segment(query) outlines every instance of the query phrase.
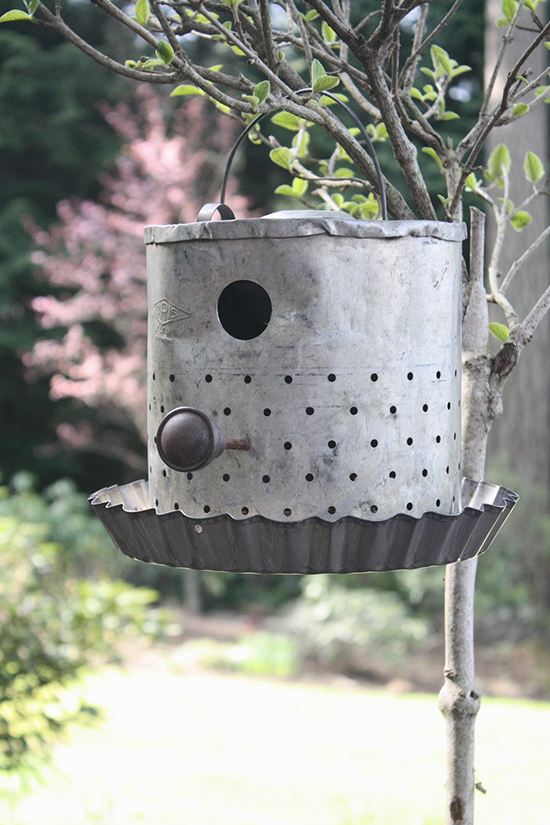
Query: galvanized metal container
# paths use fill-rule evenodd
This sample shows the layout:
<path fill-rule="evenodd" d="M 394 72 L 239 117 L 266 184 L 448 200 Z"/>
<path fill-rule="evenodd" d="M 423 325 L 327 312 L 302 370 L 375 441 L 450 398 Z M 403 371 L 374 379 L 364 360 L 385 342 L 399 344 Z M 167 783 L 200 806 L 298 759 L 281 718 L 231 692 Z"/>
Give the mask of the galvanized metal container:
<path fill-rule="evenodd" d="M 228 514 L 232 519 L 263 518 L 293 524 L 315 517 L 334 523 L 347 516 L 378 522 L 402 513 L 419 518 L 425 513 L 458 514 L 462 510 L 460 453 L 461 243 L 466 234 L 464 225 L 425 221 L 357 221 L 339 212 L 283 212 L 256 219 L 213 221 L 146 228 L 149 305 L 148 377 L 149 480 L 151 501 L 160 515 L 179 510 L 192 520 Z M 176 471 L 158 451 L 159 426 L 167 415 L 179 407 L 195 407 L 214 421 L 226 437 L 250 441 L 248 452 L 225 451 L 201 470 Z"/>

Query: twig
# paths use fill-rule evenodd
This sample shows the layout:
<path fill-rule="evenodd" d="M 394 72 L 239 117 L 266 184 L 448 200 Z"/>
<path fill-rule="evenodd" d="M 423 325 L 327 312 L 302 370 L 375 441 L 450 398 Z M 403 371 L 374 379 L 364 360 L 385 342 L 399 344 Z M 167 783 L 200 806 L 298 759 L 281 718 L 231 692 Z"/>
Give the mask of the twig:
<path fill-rule="evenodd" d="M 427 47 L 431 45 L 440 32 L 454 15 L 464 0 L 455 0 L 455 2 L 449 11 L 436 26 L 427 38 L 419 45 L 413 44 L 413 51 L 405 63 L 401 75 L 400 82 L 402 82 L 402 78 L 406 77 L 414 63 L 415 69 L 417 61 L 421 54 Z M 424 24 L 428 9 L 427 3 L 422 3 L 420 15 L 424 14 Z M 414 70 L 412 75 L 411 86 L 414 79 Z M 415 33 L 415 44 L 416 42 L 416 31 Z"/>
<path fill-rule="evenodd" d="M 508 271 L 500 287 L 501 292 L 505 293 L 516 274 L 523 266 L 538 247 L 544 242 L 546 238 L 550 236 L 550 227 L 549 225 L 512 265 Z"/>
<path fill-rule="evenodd" d="M 274 44 L 272 33 L 270 7 L 269 0 L 259 0 L 260 10 L 260 14 L 265 50 L 266 60 L 267 64 L 272 71 L 275 71 L 277 62 L 276 60 Z"/>
<path fill-rule="evenodd" d="M 515 335 L 518 346 L 521 347 L 530 341 L 536 329 L 539 325 L 550 309 L 550 285 L 542 295 L 521 324 Z"/>

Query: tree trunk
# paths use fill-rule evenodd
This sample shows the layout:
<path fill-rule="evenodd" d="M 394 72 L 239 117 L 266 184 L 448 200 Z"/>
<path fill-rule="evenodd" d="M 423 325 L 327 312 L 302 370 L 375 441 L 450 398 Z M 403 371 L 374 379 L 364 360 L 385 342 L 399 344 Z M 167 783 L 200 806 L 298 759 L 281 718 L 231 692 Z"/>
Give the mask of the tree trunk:
<path fill-rule="evenodd" d="M 197 570 L 189 569 L 183 570 L 183 607 L 184 615 L 189 616 L 196 616 L 202 614 L 202 599 L 200 587 L 200 574 Z"/>
<path fill-rule="evenodd" d="M 475 784 L 474 763 L 475 723 L 480 704 L 480 697 L 474 689 L 474 593 L 477 559 L 447 566 L 445 585 L 445 681 L 439 696 L 439 707 L 446 721 L 446 825 L 473 825 Z M 490 393 L 490 363 L 487 353 L 488 321 L 487 300 L 483 284 L 484 268 L 484 214 L 472 208 L 470 233 L 471 243 L 469 282 L 465 284 L 468 298 L 463 324 L 463 441 L 462 450 L 464 475 L 476 480 L 483 480 L 484 474 L 487 440 L 490 423 L 484 412 L 492 409 Z"/>

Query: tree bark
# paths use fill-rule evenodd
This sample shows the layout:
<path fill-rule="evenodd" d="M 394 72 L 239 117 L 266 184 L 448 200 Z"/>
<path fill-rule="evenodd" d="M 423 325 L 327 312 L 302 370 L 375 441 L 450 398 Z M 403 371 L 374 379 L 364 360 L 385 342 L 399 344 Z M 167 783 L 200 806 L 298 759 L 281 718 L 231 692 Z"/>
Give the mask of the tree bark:
<path fill-rule="evenodd" d="M 477 559 L 447 566 L 445 582 L 445 680 L 439 696 L 439 707 L 446 721 L 446 825 L 473 825 L 475 782 L 474 766 L 475 724 L 481 697 L 475 690 L 474 643 L 474 594 Z M 471 209 L 471 245 L 469 278 L 465 282 L 466 305 L 463 322 L 463 471 L 466 476 L 478 480 L 483 480 L 489 423 L 483 412 L 492 408 L 490 393 L 490 361 L 487 354 L 488 316 L 486 292 L 483 285 L 484 265 L 484 230 L 485 216 L 478 209 Z"/>

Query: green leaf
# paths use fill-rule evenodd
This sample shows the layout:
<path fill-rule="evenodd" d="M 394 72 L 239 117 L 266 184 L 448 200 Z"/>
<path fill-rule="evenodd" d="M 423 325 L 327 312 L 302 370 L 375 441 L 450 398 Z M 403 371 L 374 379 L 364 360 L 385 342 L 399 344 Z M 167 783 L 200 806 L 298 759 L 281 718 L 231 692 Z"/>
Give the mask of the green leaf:
<path fill-rule="evenodd" d="M 498 340 L 503 343 L 507 342 L 510 337 L 510 332 L 507 326 L 499 323 L 490 323 L 489 326 L 490 333 Z"/>
<path fill-rule="evenodd" d="M 254 109 L 258 109 L 257 108 L 260 102 L 258 97 L 255 95 L 249 95 L 243 94 L 241 97 L 252 105 Z"/>
<path fill-rule="evenodd" d="M 292 185 L 292 189 L 296 196 L 300 198 L 306 193 L 309 185 L 307 180 L 299 178 L 294 178 Z"/>
<path fill-rule="evenodd" d="M 448 53 L 442 48 L 433 44 L 430 51 L 434 68 L 441 66 L 448 76 L 452 76 L 453 66 Z"/>
<path fill-rule="evenodd" d="M 527 152 L 525 157 L 524 166 L 525 176 L 528 182 L 535 184 L 542 178 L 545 172 L 543 163 L 535 153 L 531 152 Z"/>
<path fill-rule="evenodd" d="M 321 77 L 326 75 L 326 72 L 323 66 L 318 59 L 313 59 L 311 67 L 311 84 L 313 88 L 316 81 Z"/>
<path fill-rule="evenodd" d="M 135 68 L 137 64 L 136 61 L 130 59 L 125 61 L 125 66 L 128 68 Z"/>
<path fill-rule="evenodd" d="M 320 105 L 327 106 L 331 106 L 336 105 L 336 101 L 328 97 L 324 96 L 319 99 Z M 335 96 L 341 101 L 345 103 L 349 102 L 349 98 L 345 95 L 340 93 L 336 93 Z"/>
<path fill-rule="evenodd" d="M 223 68 L 223 64 L 218 64 L 208 67 L 207 67 L 209 71 L 216 72 L 218 72 Z"/>
<path fill-rule="evenodd" d="M 258 100 L 259 104 L 263 103 L 267 98 L 270 92 L 270 83 L 267 79 L 257 84 L 254 89 L 254 95 Z"/>
<path fill-rule="evenodd" d="M 444 170 L 442 162 L 441 160 L 433 148 L 429 147 L 423 147 L 422 152 L 426 154 L 434 160 L 437 164 L 442 174 Z"/>
<path fill-rule="evenodd" d="M 417 87 L 412 87 L 410 93 L 412 98 L 415 99 L 423 101 L 423 96 L 419 89 L 415 88 Z"/>
<path fill-rule="evenodd" d="M 40 0 L 24 0 L 27 10 L 31 16 L 35 13 L 38 7 Z"/>
<path fill-rule="evenodd" d="M 455 120 L 460 118 L 460 117 L 457 113 L 450 111 L 445 111 L 439 116 L 439 120 L 446 121 Z"/>
<path fill-rule="evenodd" d="M 0 17 L 0 23 L 5 22 L 10 22 L 24 20 L 33 20 L 32 15 L 31 15 L 19 10 L 12 10 L 7 12 Z"/>
<path fill-rule="evenodd" d="M 281 62 L 285 60 L 285 56 L 284 51 L 280 50 L 278 52 L 278 60 Z"/>
<path fill-rule="evenodd" d="M 318 12 L 315 10 L 310 10 L 305 14 L 304 19 L 305 21 L 309 22 L 314 20 L 318 18 L 319 16 Z"/>
<path fill-rule="evenodd" d="M 164 41 L 160 41 L 156 50 L 156 53 L 160 60 L 162 60 L 165 65 L 170 65 L 174 58 L 174 51 L 171 45 Z"/>
<path fill-rule="evenodd" d="M 327 91 L 338 86 L 340 81 L 337 77 L 330 76 L 325 74 L 317 79 L 313 84 L 313 91 L 316 93 L 320 92 Z"/>
<path fill-rule="evenodd" d="M 297 196 L 295 192 L 291 186 L 285 184 L 279 186 L 274 190 L 275 194 L 282 195 L 288 197 L 296 198 Z"/>
<path fill-rule="evenodd" d="M 135 7 L 135 18 L 138 23 L 143 26 L 147 25 L 151 12 L 149 0 L 137 0 Z"/>
<path fill-rule="evenodd" d="M 461 65 L 454 68 L 453 67 L 452 73 L 452 77 L 454 78 L 462 74 L 467 72 L 472 71 L 471 67 L 466 65 Z"/>
<path fill-rule="evenodd" d="M 424 74 L 435 80 L 436 75 L 434 71 L 426 67 L 422 67 L 421 66 L 420 71 Z"/>
<path fill-rule="evenodd" d="M 491 153 L 488 160 L 487 170 L 494 180 L 501 177 L 502 167 L 509 171 L 511 164 L 511 159 L 509 151 L 505 144 L 501 143 Z"/>
<path fill-rule="evenodd" d="M 206 96 L 205 92 L 196 86 L 183 84 L 179 85 L 171 92 L 170 97 L 180 96 L 195 95 Z"/>
<path fill-rule="evenodd" d="M 286 147 L 280 147 L 270 151 L 270 159 L 276 164 L 287 170 L 291 171 L 293 162 L 291 151 Z"/>
<path fill-rule="evenodd" d="M 300 118 L 288 112 L 279 112 L 271 118 L 271 122 L 288 130 L 293 131 L 299 131 L 302 122 Z"/>
<path fill-rule="evenodd" d="M 351 178 L 355 176 L 353 170 L 345 167 L 341 167 L 335 171 L 334 176 L 338 178 Z"/>
<path fill-rule="evenodd" d="M 532 218 L 530 214 L 523 210 L 519 210 L 509 219 L 514 229 L 518 232 L 522 231 L 532 222 Z"/>
<path fill-rule="evenodd" d="M 439 194 L 437 196 L 440 201 L 445 207 L 452 201 L 452 197 L 444 197 L 443 195 Z"/>
<path fill-rule="evenodd" d="M 332 195 L 332 199 L 338 206 L 341 209 L 344 204 L 345 200 L 342 194 L 340 193 L 336 193 Z"/>
<path fill-rule="evenodd" d="M 503 0 L 501 7 L 502 12 L 507 21 L 511 23 L 517 11 L 518 5 L 517 0 Z"/>
<path fill-rule="evenodd" d="M 473 191 L 476 191 L 479 185 L 479 183 L 476 178 L 475 174 L 472 171 L 467 177 L 465 181 L 465 186 L 469 188 Z"/>
<path fill-rule="evenodd" d="M 334 43 L 337 39 L 337 35 L 335 31 L 324 21 L 323 21 L 321 29 L 323 40 L 327 43 Z"/>
<path fill-rule="evenodd" d="M 524 103 L 518 103 L 513 105 L 511 110 L 514 117 L 520 117 L 526 114 L 529 110 L 529 106 Z"/>

